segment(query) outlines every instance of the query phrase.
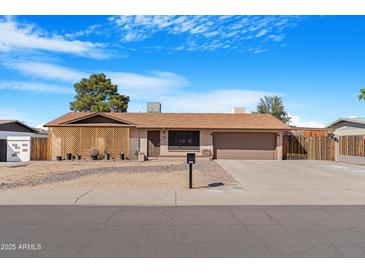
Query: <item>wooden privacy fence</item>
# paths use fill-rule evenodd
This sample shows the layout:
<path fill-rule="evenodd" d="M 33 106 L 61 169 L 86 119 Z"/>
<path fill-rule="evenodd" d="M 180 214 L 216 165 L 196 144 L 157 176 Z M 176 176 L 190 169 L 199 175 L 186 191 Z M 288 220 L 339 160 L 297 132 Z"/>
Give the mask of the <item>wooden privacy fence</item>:
<path fill-rule="evenodd" d="M 33 160 L 47 160 L 47 150 L 48 152 L 47 138 L 31 138 L 31 152 L 30 159 Z"/>
<path fill-rule="evenodd" d="M 330 137 L 307 137 L 290 135 L 283 137 L 283 159 L 288 160 L 328 160 L 335 161 L 335 140 Z"/>
<path fill-rule="evenodd" d="M 343 136 L 339 137 L 339 152 L 341 155 L 352 156 L 356 156 L 365 157 L 365 137 L 364 135 L 361 135 L 357 136 Z"/>

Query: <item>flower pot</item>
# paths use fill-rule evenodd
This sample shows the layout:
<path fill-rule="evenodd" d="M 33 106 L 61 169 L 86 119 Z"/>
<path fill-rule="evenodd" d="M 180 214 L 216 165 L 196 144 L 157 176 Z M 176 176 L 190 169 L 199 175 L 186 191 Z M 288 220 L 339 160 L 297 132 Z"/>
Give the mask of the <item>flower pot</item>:
<path fill-rule="evenodd" d="M 92 155 L 91 158 L 93 160 L 97 160 L 98 159 L 98 155 Z"/>
<path fill-rule="evenodd" d="M 110 154 L 106 153 L 104 155 L 104 160 L 110 160 Z"/>
<path fill-rule="evenodd" d="M 72 153 L 67 153 L 66 156 L 67 161 L 68 160 L 72 160 Z"/>
<path fill-rule="evenodd" d="M 62 161 L 62 156 L 56 156 L 56 160 L 58 161 Z"/>
<path fill-rule="evenodd" d="M 120 153 L 120 160 L 125 160 L 125 154 L 124 153 Z"/>
<path fill-rule="evenodd" d="M 81 160 L 81 155 L 79 154 L 77 154 L 76 158 L 77 160 Z"/>

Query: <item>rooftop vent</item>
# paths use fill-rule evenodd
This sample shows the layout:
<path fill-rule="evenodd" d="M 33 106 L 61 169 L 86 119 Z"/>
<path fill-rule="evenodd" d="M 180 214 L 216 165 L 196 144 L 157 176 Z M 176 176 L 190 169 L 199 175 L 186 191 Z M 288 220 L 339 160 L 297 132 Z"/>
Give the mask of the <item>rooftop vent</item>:
<path fill-rule="evenodd" d="M 148 102 L 147 105 L 147 112 L 151 113 L 149 112 L 161 113 L 161 103 L 159 102 Z"/>
<path fill-rule="evenodd" d="M 234 107 L 233 112 L 234 113 L 242 113 L 240 114 L 245 113 L 246 113 L 246 111 L 244 107 Z"/>

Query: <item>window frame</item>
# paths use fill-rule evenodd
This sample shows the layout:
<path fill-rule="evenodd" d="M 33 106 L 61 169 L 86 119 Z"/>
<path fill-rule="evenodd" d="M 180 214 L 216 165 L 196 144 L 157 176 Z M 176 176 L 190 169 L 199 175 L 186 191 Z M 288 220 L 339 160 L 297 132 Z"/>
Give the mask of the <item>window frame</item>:
<path fill-rule="evenodd" d="M 169 130 L 168 133 L 168 150 L 171 151 L 199 151 L 200 149 L 200 130 Z M 191 139 L 193 144 L 189 145 L 182 145 L 180 144 L 182 143 L 177 141 L 179 137 L 175 135 L 181 133 L 179 134 L 186 133 L 184 134 L 189 133 L 191 134 Z M 174 143 L 171 142 L 174 137 Z M 185 137 L 185 140 L 190 139 Z M 194 134 L 198 135 L 194 137 Z M 173 134 L 176 136 L 171 136 Z M 183 139 L 182 137 L 181 140 Z"/>

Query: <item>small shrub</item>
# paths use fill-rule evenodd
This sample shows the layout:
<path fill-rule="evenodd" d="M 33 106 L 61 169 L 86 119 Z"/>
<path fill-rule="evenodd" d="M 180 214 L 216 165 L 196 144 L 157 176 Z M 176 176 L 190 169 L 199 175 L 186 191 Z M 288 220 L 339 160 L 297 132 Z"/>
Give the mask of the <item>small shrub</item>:
<path fill-rule="evenodd" d="M 89 150 L 89 155 L 90 157 L 94 157 L 99 155 L 99 150 L 95 148 L 93 148 Z"/>

